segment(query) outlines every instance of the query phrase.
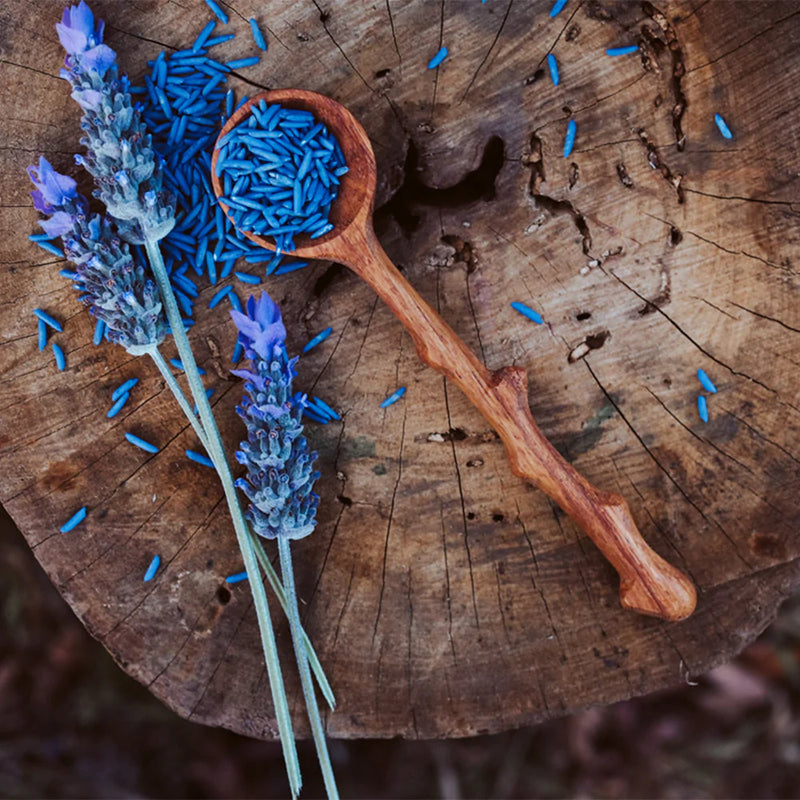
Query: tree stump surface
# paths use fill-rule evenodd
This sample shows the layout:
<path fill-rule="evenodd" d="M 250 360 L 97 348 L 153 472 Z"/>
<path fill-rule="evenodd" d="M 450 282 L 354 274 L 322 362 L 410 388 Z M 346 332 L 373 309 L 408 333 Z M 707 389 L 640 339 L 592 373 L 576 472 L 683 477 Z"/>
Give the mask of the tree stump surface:
<path fill-rule="evenodd" d="M 321 470 L 319 529 L 294 547 L 303 619 L 337 695 L 338 707 L 325 720 L 331 737 L 446 737 L 492 732 L 674 685 L 730 658 L 763 629 L 798 582 L 800 467 L 800 226 L 800 12 L 794 2 L 576 2 L 551 20 L 549 1 L 346 2 L 237 0 L 226 3 L 237 38 L 217 50 L 219 59 L 253 54 L 246 19 L 257 16 L 271 44 L 261 63 L 230 80 L 240 93 L 291 85 L 328 94 L 351 108 L 372 138 L 379 166 L 377 234 L 397 266 L 492 370 L 511 363 L 528 369 L 532 413 L 545 434 L 593 484 L 625 496 L 646 540 L 699 586 L 699 608 L 687 622 L 670 624 L 621 609 L 616 575 L 589 540 L 546 496 L 512 475 L 497 437 L 457 390 L 418 362 L 409 336 L 366 286 L 338 265 L 321 263 L 262 284 L 284 308 L 290 353 L 329 324 L 334 336 L 300 360 L 297 387 L 332 402 L 343 421 L 306 428 Z M 198 445 L 155 368 L 112 344 L 91 345 L 93 323 L 58 270 L 66 265 L 26 240 L 36 227 L 24 168 L 43 153 L 57 169 L 76 175 L 80 114 L 58 72 L 63 57 L 54 31 L 61 3 L 6 0 L 0 10 L 2 261 L 0 265 L 0 498 L 64 598 L 124 669 L 185 718 L 269 739 L 276 731 L 248 585 L 225 585 L 242 563 L 216 475 L 183 455 Z M 148 58 L 188 46 L 210 16 L 202 0 L 92 3 L 124 70 L 140 80 Z M 203 284 L 191 338 L 230 452 L 244 433 L 233 409 L 243 387 L 228 371 L 235 332 L 223 309 L 206 308 L 216 288 Z M 57 372 L 51 350 L 38 351 L 34 307 L 63 319 L 67 371 Z M 286 621 L 274 614 L 299 732 L 305 728 Z M 141 380 L 122 414 L 106 420 L 111 389 L 134 375 Z M 707 371 L 720 391 L 709 397 L 710 423 L 698 420 L 696 369 Z M 509 308 L 514 299 L 540 310 L 546 323 L 537 327 Z M 124 441 L 127 430 L 160 445 L 153 457 Z M 577 121 L 576 149 L 565 159 L 561 149 L 569 117 Z M 90 508 L 86 521 L 68 535 L 58 529 L 83 504 Z M 561 84 L 553 87 L 544 60 L 550 51 L 559 59 Z M 641 53 L 612 59 L 605 48 L 637 43 Z M 156 552 L 163 566 L 150 584 L 141 577 Z M 451 53 L 439 69 L 425 68 L 442 43 Z M 404 400 L 384 410 L 379 402 L 403 384 Z M 714 125 L 719 111 L 735 133 L 727 142 Z"/>

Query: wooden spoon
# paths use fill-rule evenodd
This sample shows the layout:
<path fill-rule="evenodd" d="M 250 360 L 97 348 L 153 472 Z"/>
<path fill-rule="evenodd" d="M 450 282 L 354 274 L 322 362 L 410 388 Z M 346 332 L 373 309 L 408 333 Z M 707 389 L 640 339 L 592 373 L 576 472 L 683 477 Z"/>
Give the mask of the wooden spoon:
<path fill-rule="evenodd" d="M 649 548 L 639 532 L 623 497 L 596 489 L 565 461 L 538 429 L 531 415 L 527 396 L 527 376 L 523 368 L 504 367 L 491 373 L 437 313 L 423 299 L 393 265 L 376 238 L 372 224 L 377 164 L 365 130 L 345 107 L 325 96 L 305 90 L 283 89 L 260 94 L 239 108 L 222 128 L 220 138 L 249 116 L 251 106 L 261 100 L 311 112 L 337 137 L 350 171 L 342 177 L 339 193 L 329 215 L 334 230 L 315 240 L 300 236 L 292 257 L 331 260 L 348 266 L 374 289 L 410 333 L 420 358 L 460 387 L 500 436 L 505 445 L 512 471 L 540 488 L 577 522 L 619 573 L 621 605 L 635 611 L 673 621 L 686 619 L 696 607 L 696 592 L 691 580 Z M 211 174 L 217 197 L 224 194 L 215 170 L 219 150 L 214 151 Z M 274 252 L 274 241 L 244 231 L 249 239 Z M 230 208 L 220 203 L 227 214 Z"/>

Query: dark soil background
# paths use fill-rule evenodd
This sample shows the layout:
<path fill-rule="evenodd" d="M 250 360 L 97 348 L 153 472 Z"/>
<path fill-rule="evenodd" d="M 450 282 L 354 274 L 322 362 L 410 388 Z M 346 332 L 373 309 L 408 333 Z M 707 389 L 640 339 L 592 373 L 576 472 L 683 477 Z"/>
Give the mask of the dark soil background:
<path fill-rule="evenodd" d="M 778 620 L 736 660 L 678 689 L 499 735 L 435 742 L 391 740 L 331 741 L 332 756 L 342 796 L 354 798 L 800 798 L 800 599 L 787 602 Z M 0 509 L 0 797 L 11 798 L 267 798 L 288 796 L 279 746 L 190 723 L 176 716 L 118 668 L 103 648 L 86 633 L 44 574 L 8 516 Z M 305 769 L 304 799 L 323 795 L 312 746 L 302 742 L 300 756 Z"/>

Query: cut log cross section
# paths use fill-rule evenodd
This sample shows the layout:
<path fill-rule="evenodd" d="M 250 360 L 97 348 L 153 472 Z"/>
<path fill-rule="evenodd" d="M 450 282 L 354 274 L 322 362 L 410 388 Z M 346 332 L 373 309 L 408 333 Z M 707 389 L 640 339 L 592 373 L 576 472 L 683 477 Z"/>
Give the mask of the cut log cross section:
<path fill-rule="evenodd" d="M 328 95 L 347 107 L 364 126 L 377 156 L 376 234 L 394 265 L 492 372 L 508 365 L 527 371 L 530 408 L 545 437 L 593 486 L 624 497 L 647 544 L 697 584 L 696 614 L 679 624 L 637 615 L 620 607 L 618 576 L 583 532 L 551 499 L 514 474 L 498 435 L 457 387 L 419 361 L 412 338 L 367 285 L 335 263 L 322 262 L 262 284 L 283 307 L 292 352 L 329 325 L 334 334 L 300 360 L 297 386 L 326 400 L 342 413 L 342 422 L 306 427 L 321 470 L 319 529 L 294 547 L 301 609 L 339 703 L 325 721 L 331 737 L 445 737 L 497 731 L 673 685 L 731 657 L 762 630 L 798 582 L 800 461 L 797 345 L 800 341 L 800 213 L 796 156 L 800 148 L 800 15 L 794 2 L 571 2 L 553 19 L 547 2 L 330 2 L 227 3 L 236 39 L 219 49 L 224 60 L 252 54 L 247 18 L 257 16 L 271 44 L 261 63 L 230 77 L 240 95 L 291 85 Z M 53 28 L 60 12 L 51 2 L 10 0 L 0 10 L 4 52 L 0 67 L 2 225 L 0 329 L 0 498 L 67 603 L 124 668 L 182 716 L 266 739 L 276 735 L 256 623 L 247 585 L 224 583 L 242 565 L 215 473 L 184 458 L 199 447 L 154 368 L 109 344 L 91 345 L 93 323 L 58 272 L 63 264 L 28 241 L 36 222 L 23 169 L 43 153 L 59 171 L 75 173 L 79 113 L 58 73 L 63 57 Z M 206 5 L 95 3 L 122 66 L 137 80 L 160 50 L 185 49 L 206 22 Z M 206 308 L 217 288 L 202 283 L 191 338 L 230 452 L 243 433 L 233 408 L 243 387 L 228 371 L 235 332 L 222 309 Z M 50 349 L 37 350 L 36 306 L 63 320 L 67 370 L 57 372 Z M 133 375 L 141 379 L 122 414 L 106 420 L 111 389 Z M 275 613 L 300 732 L 303 728 L 299 687 L 291 679 L 288 625 Z M 122 436 L 128 429 L 161 446 L 155 457 L 133 449 Z M 60 526 L 83 504 L 90 510 L 76 530 L 60 535 Z M 514 300 L 538 310 L 545 323 L 536 325 L 510 308 Z M 563 157 L 568 120 L 578 125 L 574 149 Z M 154 581 L 141 579 L 155 553 L 162 565 Z M 695 375 L 702 367 L 719 391 L 706 393 Z M 383 410 L 378 404 L 401 385 L 406 396 Z M 561 82 L 552 85 L 546 54 L 557 58 Z M 633 43 L 640 51 L 615 58 L 604 51 Z M 450 53 L 436 70 L 426 65 L 443 44 Z M 698 417 L 698 395 L 707 395 L 709 423 Z M 713 120 L 719 112 L 734 136 L 725 139 Z"/>

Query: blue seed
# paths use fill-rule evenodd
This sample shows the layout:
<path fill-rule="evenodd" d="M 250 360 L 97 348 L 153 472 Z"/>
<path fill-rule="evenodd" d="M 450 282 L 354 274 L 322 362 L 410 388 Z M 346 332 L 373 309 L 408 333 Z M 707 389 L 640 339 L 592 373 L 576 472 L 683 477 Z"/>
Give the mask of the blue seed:
<path fill-rule="evenodd" d="M 40 320 L 58 332 L 62 332 L 63 328 L 62 324 L 46 312 L 40 309 L 36 308 L 33 310 L 33 314 Z"/>
<path fill-rule="evenodd" d="M 184 367 L 181 361 L 177 358 L 173 358 L 169 360 L 172 365 L 181 370 L 185 371 Z M 201 367 L 197 367 L 198 374 L 205 375 L 206 371 Z"/>
<path fill-rule="evenodd" d="M 116 401 L 120 397 L 125 394 L 129 393 L 132 388 L 139 382 L 139 378 L 130 378 L 114 390 L 111 396 L 112 401 Z"/>
<path fill-rule="evenodd" d="M 160 565 L 160 555 L 155 555 L 149 565 L 144 575 L 143 582 L 147 582 L 151 581 L 154 577 Z"/>
<path fill-rule="evenodd" d="M 126 432 L 124 435 L 128 442 L 149 453 L 158 453 L 160 448 L 130 433 Z"/>
<path fill-rule="evenodd" d="M 380 408 L 385 408 L 393 404 L 399 400 L 406 392 L 406 387 L 400 387 L 392 394 L 380 403 Z"/>
<path fill-rule="evenodd" d="M 267 44 L 263 34 L 259 27 L 258 23 L 255 18 L 250 18 L 249 23 L 254 41 L 257 47 L 263 51 L 267 51 Z"/>
<path fill-rule="evenodd" d="M 563 149 L 563 157 L 565 158 L 569 157 L 573 150 L 577 127 L 574 119 L 570 119 L 568 123 Z"/>
<path fill-rule="evenodd" d="M 232 289 L 228 294 L 228 298 L 231 305 L 235 310 L 241 313 L 242 311 L 242 305 L 240 300 L 237 294 L 233 291 L 233 287 L 229 287 Z"/>
<path fill-rule="evenodd" d="M 238 364 L 242 357 L 244 353 L 244 349 L 242 344 L 237 340 L 233 353 L 232 358 L 232 364 Z"/>
<path fill-rule="evenodd" d="M 40 351 L 44 350 L 47 344 L 47 326 L 43 320 L 39 319 L 38 322 L 38 348 Z"/>
<path fill-rule="evenodd" d="M 427 66 L 428 69 L 433 69 L 439 66 L 444 60 L 448 55 L 448 51 L 447 47 L 443 46 L 434 56 L 429 62 Z"/>
<path fill-rule="evenodd" d="M 231 40 L 235 38 L 235 34 L 224 34 L 226 35 L 221 35 L 208 40 L 205 47 L 210 48 L 217 45 Z"/>
<path fill-rule="evenodd" d="M 28 236 L 29 240 L 33 242 L 38 243 L 53 240 L 51 239 L 55 238 L 46 233 L 40 234 L 32 234 Z"/>
<path fill-rule="evenodd" d="M 716 393 L 717 389 L 712 381 L 705 371 L 699 368 L 697 372 L 697 377 L 699 381 L 705 390 L 711 393 Z"/>
<path fill-rule="evenodd" d="M 328 417 L 320 412 L 311 407 L 307 407 L 303 409 L 303 415 L 321 424 L 327 425 L 330 421 Z"/>
<path fill-rule="evenodd" d="M 206 4 L 219 20 L 224 24 L 228 24 L 228 17 L 225 13 L 215 1 L 216 0 L 205 0 Z"/>
<path fill-rule="evenodd" d="M 706 423 L 709 421 L 709 416 L 706 397 L 703 395 L 699 395 L 697 399 L 697 404 L 699 415 L 702 421 Z"/>
<path fill-rule="evenodd" d="M 636 52 L 640 49 L 638 45 L 633 45 L 616 48 L 611 48 L 606 50 L 606 54 L 613 57 L 620 56 L 628 55 Z"/>
<path fill-rule="evenodd" d="M 329 417 L 333 420 L 339 420 L 342 418 L 340 416 L 333 408 L 320 398 L 313 396 L 312 399 L 315 404 Z"/>
<path fill-rule="evenodd" d="M 254 285 L 261 283 L 261 278 L 256 275 L 254 275 L 247 273 L 236 271 L 234 274 L 236 278 L 245 283 Z"/>
<path fill-rule="evenodd" d="M 283 275 L 288 273 L 294 271 L 301 269 L 308 266 L 308 262 L 300 261 L 296 261 L 298 262 L 287 263 L 281 266 L 275 270 L 274 275 Z"/>
<path fill-rule="evenodd" d="M 248 579 L 248 575 L 246 571 L 230 575 L 225 578 L 225 582 L 229 584 L 234 584 Z"/>
<path fill-rule="evenodd" d="M 547 59 L 550 74 L 553 85 L 556 86 L 559 84 L 559 74 L 557 62 L 555 56 L 552 54 L 548 54 Z"/>
<path fill-rule="evenodd" d="M 106 330 L 106 325 L 103 320 L 99 319 L 96 324 L 93 336 L 93 344 L 97 346 L 101 344 Z"/>
<path fill-rule="evenodd" d="M 124 406 L 128 401 L 130 396 L 129 393 L 125 393 L 118 397 L 107 413 L 107 418 L 113 418 Z"/>
<path fill-rule="evenodd" d="M 59 345 L 54 342 L 52 346 L 58 370 L 63 371 L 66 367 L 66 361 L 65 356 L 63 351 Z"/>
<path fill-rule="evenodd" d="M 210 20 L 195 40 L 192 46 L 192 51 L 195 52 L 199 51 L 206 43 L 216 25 L 216 21 Z"/>
<path fill-rule="evenodd" d="M 42 249 L 60 258 L 64 258 L 64 254 L 59 248 L 48 241 L 37 241 L 36 244 Z"/>
<path fill-rule="evenodd" d="M 87 512 L 87 507 L 83 507 L 78 511 L 60 528 L 60 533 L 66 533 L 72 530 L 85 519 Z"/>
<path fill-rule="evenodd" d="M 303 347 L 302 352 L 306 353 L 329 337 L 332 332 L 332 327 L 328 327 L 314 337 Z"/>
<path fill-rule="evenodd" d="M 251 57 L 249 58 L 237 59 L 225 63 L 225 66 L 232 70 L 252 66 L 259 63 L 260 59 L 259 57 Z"/>
<path fill-rule="evenodd" d="M 563 9 L 566 6 L 567 0 L 557 0 L 548 15 L 552 18 L 558 15 Z"/>
<path fill-rule="evenodd" d="M 209 467 L 214 468 L 214 464 L 212 460 L 207 456 L 190 450 L 186 450 L 185 453 L 188 458 L 193 461 L 199 464 Z"/>
<path fill-rule="evenodd" d="M 511 303 L 511 307 L 519 313 L 537 324 L 543 324 L 543 317 L 537 312 L 521 302 L 515 301 Z"/>
<path fill-rule="evenodd" d="M 209 308 L 212 309 L 216 307 L 224 298 L 227 295 L 232 292 L 233 288 L 230 284 L 221 289 L 214 295 L 209 303 Z"/>
<path fill-rule="evenodd" d="M 723 118 L 720 114 L 716 113 L 714 117 L 717 126 L 720 132 L 724 138 L 729 139 L 733 139 L 733 134 L 727 124 Z"/>

